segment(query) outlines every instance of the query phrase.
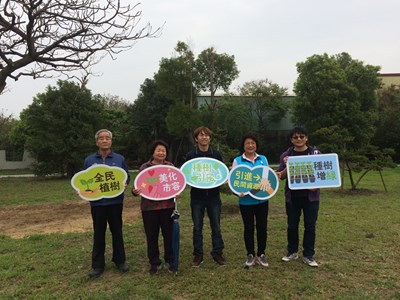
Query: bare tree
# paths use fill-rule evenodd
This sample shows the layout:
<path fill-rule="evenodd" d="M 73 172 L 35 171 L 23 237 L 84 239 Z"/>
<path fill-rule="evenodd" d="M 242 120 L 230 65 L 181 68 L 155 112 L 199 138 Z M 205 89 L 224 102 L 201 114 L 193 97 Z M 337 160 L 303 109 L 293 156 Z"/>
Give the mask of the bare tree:
<path fill-rule="evenodd" d="M 5 89 L 7 79 L 11 78 L 16 81 L 22 76 L 29 76 L 35 78 L 50 78 L 55 75 L 54 71 L 66 76 L 78 70 L 88 70 L 108 54 L 114 60 L 116 54 L 131 48 L 137 40 L 148 37 L 159 37 L 162 27 L 153 30 L 149 23 L 138 29 L 138 24 L 141 18 L 141 11 L 137 9 L 140 3 L 133 5 L 123 5 L 120 0 L 0 0 L 0 94 Z"/>

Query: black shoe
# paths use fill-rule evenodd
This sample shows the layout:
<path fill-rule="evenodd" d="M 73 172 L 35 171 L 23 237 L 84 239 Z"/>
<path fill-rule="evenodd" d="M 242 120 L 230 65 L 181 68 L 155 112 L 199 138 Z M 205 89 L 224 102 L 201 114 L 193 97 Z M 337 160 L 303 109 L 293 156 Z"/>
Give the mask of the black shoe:
<path fill-rule="evenodd" d="M 121 263 L 121 264 L 116 265 L 117 269 L 122 272 L 124 273 L 129 271 L 130 270 L 129 266 L 125 263 Z"/>
<path fill-rule="evenodd" d="M 102 268 L 93 268 L 89 273 L 89 275 L 88 273 L 89 278 L 96 278 L 100 276 L 104 271 L 104 269 Z"/>
<path fill-rule="evenodd" d="M 158 273 L 158 271 L 162 269 L 162 266 L 160 265 L 152 265 L 149 271 L 150 276 L 151 275 L 154 275 Z"/>
<path fill-rule="evenodd" d="M 199 267 L 200 265 L 203 261 L 203 256 L 201 255 L 195 255 L 195 256 L 191 265 L 193 267 Z"/>
<path fill-rule="evenodd" d="M 213 255 L 213 259 L 218 265 L 222 266 L 225 265 L 226 261 L 224 257 L 223 258 L 222 253 L 218 254 L 214 256 Z"/>

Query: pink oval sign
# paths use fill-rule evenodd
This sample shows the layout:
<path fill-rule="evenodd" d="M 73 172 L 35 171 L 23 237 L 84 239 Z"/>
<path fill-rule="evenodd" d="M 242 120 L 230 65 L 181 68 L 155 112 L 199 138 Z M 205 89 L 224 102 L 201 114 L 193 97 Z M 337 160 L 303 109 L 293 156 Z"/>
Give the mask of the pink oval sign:
<path fill-rule="evenodd" d="M 184 190 L 186 185 L 186 181 L 185 177 L 181 171 L 177 168 L 172 166 L 164 165 L 157 165 L 145 169 L 139 173 L 135 179 L 134 184 L 135 188 L 141 190 L 141 196 L 151 200 L 166 200 L 174 197 L 179 194 Z"/>

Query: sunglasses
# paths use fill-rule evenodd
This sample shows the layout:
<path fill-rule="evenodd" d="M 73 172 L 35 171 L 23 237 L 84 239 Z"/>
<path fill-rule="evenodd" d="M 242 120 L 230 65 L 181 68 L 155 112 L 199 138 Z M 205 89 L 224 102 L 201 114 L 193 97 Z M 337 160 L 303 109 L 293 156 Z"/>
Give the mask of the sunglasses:
<path fill-rule="evenodd" d="M 292 136 L 292 139 L 297 140 L 297 139 L 301 139 L 301 140 L 305 138 L 305 135 L 300 135 L 298 136 Z"/>

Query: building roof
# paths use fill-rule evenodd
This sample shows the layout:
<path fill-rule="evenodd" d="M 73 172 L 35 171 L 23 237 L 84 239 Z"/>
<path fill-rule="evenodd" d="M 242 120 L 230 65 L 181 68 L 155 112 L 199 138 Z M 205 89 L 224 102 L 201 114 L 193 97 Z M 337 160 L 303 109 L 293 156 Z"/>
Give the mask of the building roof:
<path fill-rule="evenodd" d="M 385 86 L 396 85 L 400 85 L 400 73 L 380 73 L 379 76 L 382 80 L 383 85 Z"/>

